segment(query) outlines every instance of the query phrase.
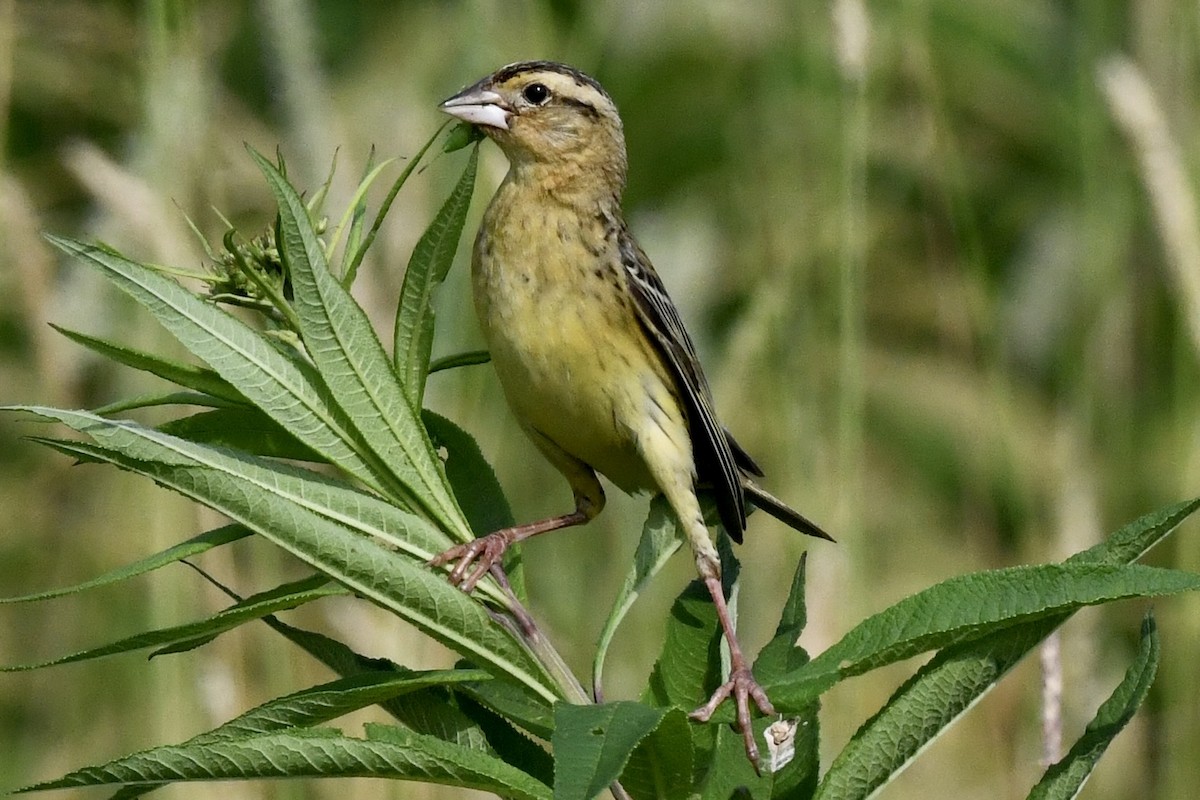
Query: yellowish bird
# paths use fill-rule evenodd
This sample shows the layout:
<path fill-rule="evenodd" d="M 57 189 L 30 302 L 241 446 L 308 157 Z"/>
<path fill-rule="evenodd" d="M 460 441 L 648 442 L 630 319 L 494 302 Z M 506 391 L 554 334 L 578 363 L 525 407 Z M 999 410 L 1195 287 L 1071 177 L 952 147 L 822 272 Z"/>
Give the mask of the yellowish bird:
<path fill-rule="evenodd" d="M 750 725 L 750 699 L 765 715 L 776 713 L 741 652 L 722 589 L 720 560 L 701 513 L 697 485 L 712 490 L 724 529 L 739 543 L 745 528 L 747 500 L 805 534 L 830 539 L 820 528 L 750 481 L 762 472 L 717 419 L 710 391 L 691 340 L 650 261 L 627 230 L 621 208 L 627 164 L 622 122 L 612 98 L 594 79 L 564 64 L 535 60 L 506 66 L 441 103 L 440 110 L 478 127 L 502 149 L 511 166 L 486 211 L 474 245 L 472 278 L 476 310 L 507 401 L 528 436 L 571 485 L 576 505 L 571 513 L 495 532 L 436 556 L 433 565 L 455 563 L 449 578 L 467 592 L 498 563 L 507 547 L 534 535 L 587 522 L 602 510 L 606 499 L 597 472 L 627 492 L 656 491 L 665 495 L 691 545 L 699 573 L 711 594 L 731 653 L 729 678 L 692 717 L 705 722 L 726 698 L 732 697 L 749 758 L 757 765 L 758 752 Z"/>

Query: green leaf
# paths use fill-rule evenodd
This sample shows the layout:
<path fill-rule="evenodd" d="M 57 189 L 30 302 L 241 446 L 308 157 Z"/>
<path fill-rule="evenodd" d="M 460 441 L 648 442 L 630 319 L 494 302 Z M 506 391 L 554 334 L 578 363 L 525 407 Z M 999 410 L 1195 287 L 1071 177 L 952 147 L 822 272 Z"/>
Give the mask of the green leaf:
<path fill-rule="evenodd" d="M 783 770 L 774 774 L 765 769 L 760 776 L 747 758 L 741 734 L 728 725 L 717 726 L 715 744 L 704 764 L 707 770 L 700 783 L 699 797 L 705 800 L 725 800 L 729 798 L 742 798 L 758 800 L 791 800 L 810 797 L 818 777 L 816 758 L 819 743 L 817 729 L 800 723 L 792 731 L 794 748 L 798 756 Z M 765 731 L 775 723 L 768 719 L 755 719 L 752 723 L 756 738 L 762 749 Z M 764 761 L 770 758 L 770 752 L 763 752 Z"/>
<path fill-rule="evenodd" d="M 498 714 L 455 687 L 453 691 L 459 709 L 471 719 L 483 733 L 491 750 L 508 763 L 517 765 L 537 779 L 549 784 L 553 783 L 553 759 L 543 746 L 515 726 L 515 722 Z"/>
<path fill-rule="evenodd" d="M 1148 514 L 1124 526 L 1104 541 L 1067 559 L 1067 563 L 1099 563 L 1112 565 L 1130 563 L 1138 559 L 1178 527 L 1183 521 L 1200 507 L 1200 498 L 1195 498 Z"/>
<path fill-rule="evenodd" d="M 1126 726 L 1147 696 L 1155 677 L 1160 657 L 1160 647 L 1153 615 L 1148 613 L 1143 622 L 1138 652 L 1120 684 L 1101 706 L 1081 737 L 1062 760 L 1051 766 L 1029 795 L 1029 800 L 1065 800 L 1076 796 L 1098 761 L 1116 735 Z"/>
<path fill-rule="evenodd" d="M 228 740 L 160 747 L 71 773 L 59 779 L 25 787 L 20 792 L 89 786 L 163 784 L 184 781 L 293 777 L 371 777 L 432 782 L 495 793 L 520 800 L 550 800 L 550 788 L 520 770 L 493 757 L 400 729 L 393 729 L 387 739 L 354 739 L 326 729 L 288 731 Z"/>
<path fill-rule="evenodd" d="M 137 396 L 117 401 L 92 409 L 94 413 L 104 416 L 111 416 L 137 409 L 167 405 L 186 405 L 216 408 L 249 408 L 249 406 L 233 404 L 211 395 L 194 392 L 169 392 Z"/>
<path fill-rule="evenodd" d="M 814 797 L 826 800 L 869 797 L 897 774 L 937 736 L 968 710 L 1043 638 L 1062 622 L 1060 616 L 1006 629 L 978 641 L 948 648 L 940 652 L 912 678 L 904 683 L 878 712 L 862 726 L 829 766 Z"/>
<path fill-rule="evenodd" d="M 478 127 L 469 123 L 459 123 L 448 134 L 443 144 L 443 153 L 450 153 L 455 152 L 483 139 L 484 135 Z"/>
<path fill-rule="evenodd" d="M 779 798 L 806 797 L 813 793 L 819 772 L 819 702 L 814 702 L 786 720 L 780 720 L 760 742 L 766 745 L 763 749 L 763 772 L 769 776 L 770 796 Z M 806 624 L 805 586 L 807 553 L 799 561 L 773 638 L 760 651 L 753 668 L 756 677 L 763 682 L 775 680 L 808 663 L 808 654 L 797 642 Z M 782 743 L 773 750 L 771 745 L 777 734 L 782 738 L 790 738 L 786 754 Z"/>
<path fill-rule="evenodd" d="M 562 702 L 555 704 L 552 744 L 555 764 L 554 800 L 590 800 L 616 780 L 624 768 L 634 748 L 659 725 L 667 711 L 628 701 L 620 701 L 601 705 L 574 705 Z"/>
<path fill-rule="evenodd" d="M 299 441 L 270 417 L 253 407 L 237 407 L 198 413 L 170 421 L 157 427 L 165 433 L 195 442 L 226 447 L 261 456 L 316 462 L 323 461 L 321 455 Z"/>
<path fill-rule="evenodd" d="M 657 706 L 672 706 L 690 710 L 704 703 L 719 684 L 720 647 L 721 635 L 714 606 L 703 582 L 697 580 L 690 583 L 676 599 L 671 608 L 659 658 L 652 671 L 644 699 Z"/>
<path fill-rule="evenodd" d="M 65 328 L 51 323 L 51 327 L 73 341 L 117 363 L 153 374 L 175 384 L 237 404 L 245 404 L 248 400 L 228 382 L 213 370 L 172 360 L 118 343 Z"/>
<path fill-rule="evenodd" d="M 366 214 L 366 195 L 371 186 L 384 169 L 393 162 L 394 158 L 386 159 L 378 165 L 374 164 L 374 148 L 372 147 L 364 168 L 364 175 L 360 180 L 339 222 L 330 235 L 325 251 L 331 253 L 336 251 L 343 232 L 349 231 L 349 239 L 343 253 L 341 284 L 348 289 L 353 283 L 356 276 L 352 274 L 347 274 L 346 270 L 353 251 L 361 241 L 362 224 Z M 322 188 L 327 189 L 329 185 L 328 181 Z M 333 178 L 332 169 L 329 180 Z"/>
<path fill-rule="evenodd" d="M 776 706 L 785 711 L 812 700 L 843 677 L 854 675 L 939 647 L 974 640 L 1007 627 L 1113 600 L 1170 594 L 1200 589 L 1200 574 L 1136 565 L 1111 565 L 1071 562 L 1059 565 L 1018 566 L 952 578 L 903 600 L 860 624 L 835 645 L 797 671 L 766 688 Z"/>
<path fill-rule="evenodd" d="M 1040 641 L 1069 617 L 1070 611 L 1002 630 L 976 641 L 943 649 L 911 679 L 900 687 L 884 707 L 861 727 L 826 772 L 816 798 L 864 797 L 884 785 L 956 719 L 968 710 Z M 1068 559 L 1068 563 L 1123 564 L 1138 558 L 1176 528 L 1178 524 L 1200 505 L 1200 501 L 1189 501 L 1147 515 L 1127 525 L 1101 543 Z"/>
<path fill-rule="evenodd" d="M 781 617 L 773 637 L 763 648 L 755 661 L 753 669 L 755 676 L 761 681 L 771 681 L 779 679 L 804 665 L 809 660 L 807 653 L 797 644 L 806 624 L 805 587 L 807 553 L 805 553 L 798 564 Z"/>
<path fill-rule="evenodd" d="M 489 680 L 490 676 L 480 670 L 456 670 L 421 671 L 376 671 L 357 674 L 271 700 L 206 733 L 189 740 L 187 744 L 239 738 L 294 728 L 315 726 L 358 710 L 431 687 L 445 687 L 464 682 Z"/>
<path fill-rule="evenodd" d="M 593 684 L 595 696 L 602 696 L 604 663 L 617 629 L 645 586 L 662 568 L 682 544 L 675 515 L 666 501 L 660 494 L 651 501 L 650 509 L 635 553 L 634 560 L 604 624 L 593 660 Z"/>
<path fill-rule="evenodd" d="M 98 441 L 100 448 L 77 443 L 76 451 L 139 473 L 228 515 L 364 597 L 406 619 L 437 640 L 468 657 L 494 674 L 511 676 L 548 701 L 556 697 L 552 682 L 528 653 L 482 606 L 425 566 L 424 561 L 444 546 L 445 537 L 423 520 L 358 491 L 300 469 L 188 442 L 130 422 L 108 420 L 84 413 L 41 408 L 25 409 L 63 422 Z M 420 564 L 396 552 L 394 547 L 419 554 Z M 501 601 L 504 596 L 491 587 Z M 481 583 L 479 592 L 490 585 Z"/>
<path fill-rule="evenodd" d="M 638 800 L 684 800 L 692 795 L 693 773 L 695 769 L 691 724 L 685 712 L 679 709 L 668 709 L 659 724 L 635 748 L 620 778 L 621 784 L 632 797 Z"/>
<path fill-rule="evenodd" d="M 727 798 L 740 790 L 744 796 L 763 799 L 809 797 L 816 786 L 819 773 L 819 703 L 815 701 L 784 719 L 755 719 L 752 724 L 760 748 L 763 767 L 760 775 L 747 760 L 742 737 L 728 725 L 717 726 L 711 752 L 701 762 L 703 770 L 700 780 L 703 798 Z M 774 636 L 762 650 L 754 664 L 755 675 L 762 682 L 774 681 L 800 667 L 808 661 L 807 653 L 796 643 L 806 624 L 806 611 L 804 598 L 806 561 L 803 557 L 798 565 Z"/>
<path fill-rule="evenodd" d="M 432 360 L 427 371 L 431 374 L 441 371 L 467 366 L 481 365 L 490 362 L 490 353 L 486 350 L 474 350 L 441 357 Z"/>
<path fill-rule="evenodd" d="M 208 500 L 229 496 L 237 503 L 260 499 L 266 502 L 291 504 L 383 542 L 423 562 L 450 546 L 448 537 L 429 522 L 343 482 L 295 466 L 187 440 L 126 420 L 111 420 L 86 413 L 40 407 L 24 407 L 25 411 L 58 420 L 102 444 L 101 451 L 79 442 L 41 440 L 48 445 L 81 458 L 113 462 L 116 452 L 143 463 L 133 471 L 149 475 L 155 465 L 216 470 L 223 480 L 200 496 L 188 495 L 215 508 Z M 500 600 L 504 597 L 495 586 L 484 580 L 476 590 Z M 249 493 L 244 500 L 236 492 Z"/>
<path fill-rule="evenodd" d="M 196 556 L 215 548 L 249 536 L 252 532 L 243 526 L 236 524 L 230 524 L 206 532 L 151 556 L 103 574 L 92 579 L 72 586 L 14 597 L 0 598 L 0 604 L 30 602 L 60 597 L 108 585 L 150 572 L 163 566 Z"/>
<path fill-rule="evenodd" d="M 727 800 L 731 798 L 765 800 L 771 797 L 771 776 L 757 774 L 746 756 L 744 743 L 740 734 L 727 725 L 716 726 L 712 751 L 703 762 L 707 769 L 700 784 L 700 797 L 704 800 Z M 757 741 L 762 741 L 762 732 L 769 723 L 765 720 L 757 719 L 752 722 Z"/>
<path fill-rule="evenodd" d="M 386 467 L 381 479 L 389 496 L 425 510 L 445 530 L 465 542 L 473 537 L 441 474 L 433 448 L 401 386 L 367 316 L 340 282 L 329 272 L 324 252 L 301 198 L 274 166 L 260 155 L 250 151 L 276 197 L 279 209 L 278 245 L 292 280 L 295 307 L 306 348 L 332 395 L 361 436 L 357 439 Z"/>
<path fill-rule="evenodd" d="M 454 422 L 432 411 L 423 410 L 422 419 L 435 446 L 444 450 L 444 471 L 475 534 L 481 535 L 514 525 L 512 513 L 494 470 L 484 457 L 474 438 Z"/>
<path fill-rule="evenodd" d="M 382 464 L 360 454 L 361 439 L 314 369 L 303 360 L 286 356 L 258 332 L 222 309 L 201 300 L 184 287 L 146 267 L 101 248 L 51 236 L 46 238 L 60 249 L 101 270 L 111 280 L 149 310 L 188 350 L 211 366 L 227 382 L 289 432 L 334 465 L 382 493 L 387 473 Z"/>
<path fill-rule="evenodd" d="M 323 597 L 347 594 L 342 587 L 328 584 L 328 578 L 324 575 L 293 583 L 250 597 L 205 620 L 143 633 L 114 642 L 41 663 L 0 667 L 3 672 L 23 671 L 76 662 L 153 647 L 162 648 L 203 637 L 212 638 L 219 634 L 278 611 L 295 608 Z"/>
<path fill-rule="evenodd" d="M 433 292 L 444 280 L 453 261 L 461 237 L 475 182 L 479 149 L 477 145 L 472 151 L 459 181 L 414 248 L 405 273 L 395 324 L 394 343 L 394 357 L 408 400 L 414 409 L 422 408 L 425 383 L 429 368 L 435 317 L 432 301 Z"/>
<path fill-rule="evenodd" d="M 515 525 L 511 510 L 496 475 L 472 436 L 452 421 L 427 409 L 422 412 L 422 419 L 432 441 L 443 460 L 444 472 L 472 530 L 479 536 Z M 503 567 L 511 588 L 517 598 L 523 602 L 526 598 L 521 546 L 513 546 L 505 553 Z"/>
<path fill-rule="evenodd" d="M 434 686 L 396 698 L 388 704 L 388 712 L 405 728 L 471 749 L 496 755 L 483 730 L 473 719 L 461 710 L 454 695 L 446 688 Z"/>
<path fill-rule="evenodd" d="M 656 706 L 679 708 L 689 712 L 707 701 L 721 681 L 721 633 L 714 605 L 703 581 L 696 580 L 691 582 L 675 600 L 671 607 L 659 656 L 652 671 L 642 700 Z M 719 725 L 696 724 L 690 726 L 695 763 L 699 767 L 709 765 Z"/>
<path fill-rule="evenodd" d="M 324 634 L 299 628 L 283 622 L 271 615 L 262 620 L 274 630 L 339 675 L 345 677 L 377 672 L 394 673 L 403 669 L 388 659 L 380 658 L 370 658 L 354 651 L 343 643 Z"/>
<path fill-rule="evenodd" d="M 476 702 L 467 694 L 455 691 L 452 702 L 445 686 L 461 686 L 463 681 L 469 681 L 471 687 L 503 682 L 528 696 L 529 692 L 506 680 L 498 680 L 483 672 L 463 665 L 452 671 L 441 671 L 448 679 L 419 687 L 414 679 L 420 675 L 384 659 L 369 659 L 351 650 L 343 644 L 321 634 L 296 628 L 271 617 L 265 617 L 264 622 L 346 679 L 362 676 L 387 684 L 391 681 L 413 678 L 414 682 L 403 694 L 408 696 L 430 694 L 436 696 L 416 703 L 405 702 L 404 696 L 377 700 L 378 705 L 407 727 L 422 733 L 435 733 L 414 716 L 415 712 L 424 715 L 433 702 L 439 703 L 432 711 L 443 720 L 451 716 L 470 725 L 480 736 L 484 745 L 511 763 L 517 763 L 540 780 L 552 781 L 552 762 L 544 750 L 516 731 L 509 722 Z M 465 729 L 459 728 L 448 738 L 442 730 L 441 738 L 462 743 Z M 429 673 L 430 678 L 436 678 L 438 673 Z"/>
<path fill-rule="evenodd" d="M 497 679 L 459 687 L 459 692 L 467 695 L 480 704 L 538 737 L 548 739 L 552 734 L 554 727 L 553 708 L 545 699 L 531 692 L 527 687 L 510 680 Z"/>
<path fill-rule="evenodd" d="M 343 271 L 343 285 L 348 287 L 352 284 L 358 269 L 367 251 L 371 246 L 398 193 L 418 165 L 425 154 L 433 144 L 449 122 L 447 119 L 409 161 L 388 192 L 366 236 L 354 251 Z"/>

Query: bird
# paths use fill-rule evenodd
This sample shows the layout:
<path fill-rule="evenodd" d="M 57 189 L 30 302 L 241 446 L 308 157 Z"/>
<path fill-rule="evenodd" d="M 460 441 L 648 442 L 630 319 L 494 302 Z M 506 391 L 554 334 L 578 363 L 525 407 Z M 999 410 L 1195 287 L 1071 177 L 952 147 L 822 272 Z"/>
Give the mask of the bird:
<path fill-rule="evenodd" d="M 507 547 L 536 535 L 589 522 L 604 508 L 605 494 L 598 473 L 627 493 L 656 492 L 664 495 L 690 545 L 699 575 L 711 596 L 730 654 L 730 675 L 691 717 L 703 723 L 730 697 L 749 760 L 757 767 L 758 751 L 751 727 L 751 700 L 764 715 L 775 715 L 774 707 L 752 673 L 737 638 L 722 587 L 720 559 L 703 516 L 698 491 L 711 491 L 723 529 L 740 544 L 746 526 L 748 505 L 756 506 L 804 534 L 833 541 L 821 528 L 755 483 L 763 472 L 720 422 L 695 346 L 651 262 L 628 229 L 621 209 L 628 168 L 623 125 L 613 98 L 595 79 L 568 65 L 550 61 L 525 61 L 505 66 L 441 102 L 439 110 L 475 127 L 499 146 L 510 166 L 484 213 L 473 247 L 471 280 L 476 313 L 507 403 L 536 448 L 566 479 L 574 495 L 574 509 L 569 513 L 493 532 L 434 556 L 432 566 L 452 565 L 448 579 L 468 593 L 487 572 L 495 572 Z"/>

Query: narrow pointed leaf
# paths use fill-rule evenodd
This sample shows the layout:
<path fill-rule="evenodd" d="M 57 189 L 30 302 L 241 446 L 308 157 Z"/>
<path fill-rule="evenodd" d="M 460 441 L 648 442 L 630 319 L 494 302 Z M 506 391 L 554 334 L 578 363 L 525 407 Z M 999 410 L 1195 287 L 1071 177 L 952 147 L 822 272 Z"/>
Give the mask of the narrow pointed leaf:
<path fill-rule="evenodd" d="M 390 496 L 421 508 L 450 533 L 463 541 L 473 538 L 441 474 L 433 449 L 414 409 L 406 400 L 403 390 L 367 316 L 331 272 L 303 201 L 277 169 L 259 154 L 250 151 L 276 197 L 279 209 L 278 245 L 289 270 L 294 290 L 294 302 L 304 343 L 334 399 L 360 434 L 359 439 L 386 468 L 382 480 Z"/>
<path fill-rule="evenodd" d="M 1056 617 L 1006 629 L 984 639 L 948 648 L 940 652 L 912 678 L 904 683 L 878 712 L 862 726 L 829 766 L 814 797 L 826 800 L 870 797 L 902 771 L 929 743 L 965 713 L 1040 641 L 1062 622 Z"/>
<path fill-rule="evenodd" d="M 538 737 L 548 740 L 554 730 L 553 707 L 542 697 L 532 692 L 526 687 L 510 680 L 497 679 L 463 686 L 459 690 L 480 704 Z"/>
<path fill-rule="evenodd" d="M 1138 653 L 1121 683 L 1101 706 L 1081 737 L 1062 760 L 1051 766 L 1029 795 L 1029 800 L 1068 800 L 1077 796 L 1098 761 L 1114 738 L 1128 723 L 1147 696 L 1155 677 L 1160 657 L 1160 647 L 1153 616 L 1148 614 L 1143 623 Z"/>
<path fill-rule="evenodd" d="M 473 437 L 452 421 L 428 410 L 423 410 L 422 419 L 439 454 L 443 458 L 445 474 L 472 530 L 479 536 L 515 525 L 509 505 L 493 469 L 483 456 Z M 503 567 L 514 593 L 518 599 L 524 601 L 526 597 L 521 547 L 513 546 L 504 554 Z"/>
<path fill-rule="evenodd" d="M 199 555 L 211 549 L 249 536 L 252 532 L 241 525 L 231 524 L 205 532 L 184 542 L 136 562 L 108 572 L 87 581 L 71 586 L 14 597 L 0 598 L 0 604 L 28 602 L 56 598 L 108 585 L 141 575 L 170 564 Z"/>
<path fill-rule="evenodd" d="M 1041 641 L 1071 615 L 1069 611 L 1006 629 L 976 641 L 943 649 L 911 679 L 898 689 L 882 710 L 864 724 L 829 766 L 816 797 L 821 798 L 866 797 L 892 779 L 935 738 L 970 708 Z M 1200 503 L 1194 500 L 1148 514 L 1120 529 L 1105 541 L 1068 559 L 1067 563 L 1125 564 L 1138 558 L 1174 530 Z"/>
<path fill-rule="evenodd" d="M 364 258 L 367 251 L 372 245 L 388 213 L 395 198 L 407 180 L 411 176 L 425 154 L 436 140 L 446 125 L 442 124 L 411 159 L 393 183 L 380 207 L 372 224 L 366 235 L 354 250 L 343 271 L 343 285 L 350 287 Z"/>
<path fill-rule="evenodd" d="M 157 427 L 163 432 L 195 442 L 225 447 L 261 456 L 315 462 L 324 461 L 319 453 L 306 446 L 259 409 L 246 406 L 197 413 L 170 421 Z"/>
<path fill-rule="evenodd" d="M 807 553 L 798 564 L 787 599 L 773 638 L 763 647 L 754 663 L 753 672 L 760 681 L 771 681 L 779 679 L 807 663 L 809 655 L 797 644 L 806 624 L 805 587 Z"/>
<path fill-rule="evenodd" d="M 460 179 L 445 202 L 415 246 L 405 273 L 395 325 L 394 344 L 394 358 L 408 398 L 413 408 L 421 409 L 432 346 L 435 313 L 432 304 L 434 291 L 444 280 L 454 259 L 462 233 L 475 182 L 479 149 L 477 145 L 472 150 Z"/>
<path fill-rule="evenodd" d="M 50 323 L 51 327 L 73 341 L 117 363 L 148 372 L 183 387 L 237 404 L 243 404 L 247 402 L 245 397 L 213 370 L 169 359 L 115 342 L 76 331 Z"/>
<path fill-rule="evenodd" d="M 25 411 L 62 422 L 75 430 L 90 436 L 105 448 L 146 463 L 147 469 L 155 464 L 213 469 L 227 479 L 214 494 L 232 495 L 236 488 L 254 498 L 290 504 L 328 518 L 341 525 L 378 539 L 424 562 L 450 545 L 449 537 L 425 520 L 385 502 L 350 485 L 295 466 L 190 441 L 126 420 L 111 420 L 88 413 L 41 407 L 22 407 Z M 109 453 L 95 451 L 82 443 L 56 442 L 50 444 L 61 450 L 73 445 L 75 456 L 112 460 Z M 489 582 L 481 582 L 478 591 L 498 598 L 504 596 Z"/>
<path fill-rule="evenodd" d="M 434 412 L 425 409 L 422 413 L 422 418 L 436 447 L 444 450 L 444 470 L 472 529 L 479 536 L 513 525 L 514 521 L 510 507 L 495 473 L 472 436 L 454 422 Z"/>
<path fill-rule="evenodd" d="M 860 624 L 832 647 L 800 669 L 766 688 L 778 708 L 786 710 L 813 699 L 843 677 L 850 676 L 933 649 L 976 639 L 1001 629 L 1097 604 L 1122 599 L 1163 595 L 1200 589 L 1200 575 L 1140 565 L 1112 565 L 1072 562 L 1063 564 L 1012 567 L 953 578 L 903 600 Z"/>
<path fill-rule="evenodd" d="M 490 360 L 490 353 L 486 350 L 476 350 L 444 356 L 431 360 L 429 366 L 429 374 L 460 367 L 487 364 Z"/>
<path fill-rule="evenodd" d="M 188 744 L 226 739 L 235 739 L 287 729 L 315 726 L 364 708 L 431 687 L 443 687 L 465 682 L 489 680 L 490 676 L 481 670 L 436 670 L 416 672 L 405 670 L 396 672 L 368 672 L 340 679 L 272 700 L 247 712 L 211 731 L 189 740 Z"/>
<path fill-rule="evenodd" d="M 422 563 L 442 546 L 429 546 L 446 538 L 424 521 L 365 494 L 302 470 L 181 440 L 129 422 L 108 420 L 81 412 L 29 408 L 31 412 L 61 421 L 97 440 L 99 447 L 78 443 L 78 450 L 148 477 L 217 510 L 252 529 L 364 597 L 388 609 L 495 674 L 511 676 L 548 701 L 557 697 L 551 679 L 505 628 L 492 620 L 485 608 Z M 393 547 L 422 554 L 420 564 L 395 551 Z"/>
<path fill-rule="evenodd" d="M 593 685 L 595 690 L 602 690 L 604 661 L 617 629 L 646 585 L 663 567 L 682 544 L 675 516 L 664 498 L 660 495 L 653 499 L 635 554 L 634 560 L 604 624 L 593 660 Z"/>
<path fill-rule="evenodd" d="M 3 672 L 23 671 L 76 662 L 153 647 L 159 648 L 205 636 L 212 638 L 221 633 L 276 612 L 295 608 L 323 597 L 346 594 L 345 588 L 328 583 L 326 576 L 320 576 L 317 586 L 313 586 L 314 581 L 310 579 L 253 596 L 205 620 L 148 632 L 116 641 L 109 644 L 37 664 L 0 667 Z"/>
<path fill-rule="evenodd" d="M 381 492 L 386 474 L 383 465 L 360 453 L 361 440 L 313 368 L 301 360 L 287 357 L 255 330 L 222 309 L 201 300 L 178 283 L 128 259 L 98 247 L 51 236 L 46 238 L 60 249 L 101 270 L 111 280 L 149 310 L 188 350 L 205 362 L 239 392 L 296 437 L 339 468 Z"/>
<path fill-rule="evenodd" d="M 19 790 L 25 792 L 88 786 L 164 783 L 259 778 L 306 777 L 371 777 L 432 782 L 495 793 L 519 800 L 550 800 L 550 789 L 524 772 L 493 757 L 443 742 L 435 738 L 395 729 L 395 736 L 387 741 L 349 738 L 333 730 L 297 730 L 189 745 L 160 747 L 71 773 L 57 780 L 45 782 Z"/>
<path fill-rule="evenodd" d="M 553 784 L 553 759 L 544 746 L 518 727 L 515 721 L 502 716 L 471 698 L 457 685 L 451 688 L 458 708 L 473 721 L 485 737 L 490 750 L 508 763 L 518 765 L 531 775 L 549 785 Z"/>
<path fill-rule="evenodd" d="M 245 408 L 249 406 L 233 404 L 211 395 L 193 392 L 170 392 L 148 395 L 142 395 L 113 402 L 93 409 L 94 413 L 105 416 L 111 416 L 137 409 L 169 405 L 179 405 L 218 408 Z"/>
<path fill-rule="evenodd" d="M 1188 517 L 1200 507 L 1200 497 L 1147 514 L 1124 526 L 1102 542 L 1067 559 L 1067 563 L 1096 563 L 1113 565 L 1131 563 L 1139 558 L 1170 534 Z"/>

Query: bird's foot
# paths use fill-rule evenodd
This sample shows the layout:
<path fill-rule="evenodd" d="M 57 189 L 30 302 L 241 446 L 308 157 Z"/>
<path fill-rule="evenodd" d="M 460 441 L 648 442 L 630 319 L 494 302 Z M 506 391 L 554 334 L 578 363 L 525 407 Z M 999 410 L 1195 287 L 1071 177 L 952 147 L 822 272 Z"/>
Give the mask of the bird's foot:
<path fill-rule="evenodd" d="M 707 703 L 694 711 L 689 715 L 691 719 L 701 722 L 707 722 L 722 702 L 731 697 L 735 702 L 737 727 L 742 734 L 748 759 L 758 771 L 759 767 L 759 753 L 752 726 L 749 703 L 751 699 L 763 714 L 770 716 L 776 713 L 764 690 L 754 677 L 749 667 L 742 664 L 732 669 L 727 681 L 714 692 Z"/>
<path fill-rule="evenodd" d="M 454 566 L 449 575 L 450 582 L 466 593 L 472 592 L 479 581 L 494 567 L 498 567 L 505 552 L 514 540 L 514 529 L 503 529 L 451 548 L 437 555 L 427 563 L 431 566 L 440 566 L 454 562 Z"/>

